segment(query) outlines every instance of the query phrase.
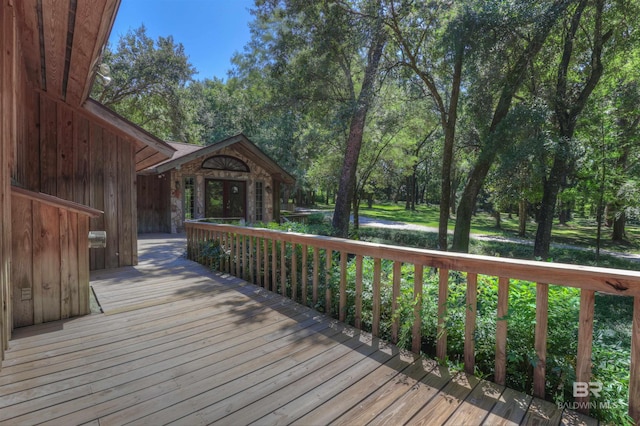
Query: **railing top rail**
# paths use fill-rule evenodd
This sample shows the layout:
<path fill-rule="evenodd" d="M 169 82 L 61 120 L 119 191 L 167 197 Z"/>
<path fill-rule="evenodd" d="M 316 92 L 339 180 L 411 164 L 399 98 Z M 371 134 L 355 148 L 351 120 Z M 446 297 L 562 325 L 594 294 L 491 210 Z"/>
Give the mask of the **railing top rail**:
<path fill-rule="evenodd" d="M 640 296 L 640 271 L 635 271 L 576 265 L 494 257 L 490 256 L 448 252 L 357 241 L 333 237 L 289 232 L 260 228 L 254 228 L 231 225 L 186 221 L 186 226 L 191 228 L 241 234 L 249 236 L 280 240 L 292 243 L 304 244 L 321 248 L 373 257 L 446 269 L 492 276 L 500 276 L 529 281 L 581 288 L 612 294 L 628 296 Z"/>

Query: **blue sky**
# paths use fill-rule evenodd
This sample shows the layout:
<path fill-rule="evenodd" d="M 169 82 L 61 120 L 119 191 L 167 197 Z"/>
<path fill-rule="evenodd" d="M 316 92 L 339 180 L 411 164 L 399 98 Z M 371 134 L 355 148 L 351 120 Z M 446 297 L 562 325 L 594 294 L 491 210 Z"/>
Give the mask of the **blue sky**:
<path fill-rule="evenodd" d="M 248 23 L 251 19 L 249 9 L 253 4 L 253 0 L 122 0 L 110 37 L 110 44 L 115 45 L 120 35 L 125 34 L 128 30 L 137 28 L 144 23 L 148 35 L 155 40 L 159 36 L 173 35 L 175 42 L 182 43 L 191 62 L 198 72 L 195 78 L 199 80 L 216 77 L 226 80 L 227 72 L 231 67 L 230 60 L 234 52 L 241 52 L 250 38 Z"/>

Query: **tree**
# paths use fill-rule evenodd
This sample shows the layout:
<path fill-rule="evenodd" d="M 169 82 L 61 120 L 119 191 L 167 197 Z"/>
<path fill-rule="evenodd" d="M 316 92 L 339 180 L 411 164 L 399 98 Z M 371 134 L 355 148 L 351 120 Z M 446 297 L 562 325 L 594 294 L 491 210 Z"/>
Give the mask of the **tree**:
<path fill-rule="evenodd" d="M 555 82 L 555 90 L 551 91 L 549 102 L 552 108 L 556 125 L 557 138 L 553 154 L 553 163 L 549 173 L 544 182 L 543 194 L 534 247 L 534 255 L 543 259 L 548 256 L 554 215 L 559 192 L 570 174 L 575 169 L 572 143 L 578 118 L 587 104 L 588 98 L 596 87 L 604 70 L 602 59 L 604 46 L 613 34 L 612 30 L 603 31 L 603 15 L 605 8 L 605 0 L 596 0 L 592 6 L 591 32 L 585 35 L 586 41 L 581 41 L 590 58 L 586 64 L 584 60 L 585 52 L 577 50 L 578 36 L 584 32 L 583 20 L 591 2 L 587 0 L 581 0 L 576 6 L 563 29 L 561 58 L 557 66 L 557 74 Z M 580 77 L 572 77 L 570 73 L 577 73 Z"/>
<path fill-rule="evenodd" d="M 425 2 L 401 2 L 389 1 L 390 16 L 386 21 L 392 32 L 397 49 L 400 55 L 397 59 L 398 63 L 413 72 L 427 89 L 440 116 L 440 123 L 444 136 L 444 146 L 442 159 L 439 228 L 439 250 L 447 250 L 448 223 L 452 189 L 451 179 L 456 126 L 461 85 L 463 64 L 470 21 L 466 19 L 468 12 L 464 7 L 454 7 L 453 3 Z M 437 42 L 444 37 L 445 43 Z M 409 189 L 414 192 L 413 186 Z"/>
<path fill-rule="evenodd" d="M 147 35 L 146 29 L 144 25 L 121 36 L 115 50 L 108 46 L 103 55 L 103 61 L 110 66 L 111 80 L 110 84 L 94 84 L 92 97 L 160 138 L 191 142 L 197 142 L 197 131 L 191 127 L 194 108 L 189 102 L 186 90 L 187 83 L 191 82 L 196 71 L 189 62 L 181 43 L 175 43 L 172 36 L 160 37 L 155 41 Z"/>
<path fill-rule="evenodd" d="M 375 19 L 368 26 L 367 36 L 369 36 L 371 41 L 366 52 L 366 61 L 360 89 L 356 100 L 355 95 L 355 87 L 350 70 L 345 70 L 345 76 L 349 80 L 354 103 L 350 121 L 349 131 L 341 174 L 338 189 L 332 224 L 336 235 L 342 237 L 348 237 L 350 209 L 356 186 L 356 173 L 365 127 L 367 114 L 375 95 L 376 83 L 383 51 L 387 38 L 382 23 L 382 6 L 374 3 L 375 11 Z"/>
<path fill-rule="evenodd" d="M 542 48 L 549 34 L 559 18 L 573 1 L 569 0 L 555 0 L 549 4 L 545 3 L 536 8 L 526 9 L 517 9 L 525 12 L 517 22 L 519 28 L 514 28 L 513 34 L 517 36 L 515 41 L 504 40 L 501 45 L 507 46 L 505 53 L 509 63 L 496 67 L 495 62 L 493 68 L 499 73 L 492 75 L 493 81 L 498 81 L 499 94 L 492 113 L 490 124 L 482 136 L 483 142 L 475 162 L 470 172 L 457 209 L 456 222 L 452 247 L 454 251 L 468 251 L 471 220 L 476 201 L 485 179 L 497 155 L 507 148 L 507 144 L 496 136 L 498 128 L 509 112 L 513 101 L 524 80 L 531 63 Z M 525 8 L 530 6 L 520 5 Z M 490 54 L 495 57 L 495 53 Z"/>

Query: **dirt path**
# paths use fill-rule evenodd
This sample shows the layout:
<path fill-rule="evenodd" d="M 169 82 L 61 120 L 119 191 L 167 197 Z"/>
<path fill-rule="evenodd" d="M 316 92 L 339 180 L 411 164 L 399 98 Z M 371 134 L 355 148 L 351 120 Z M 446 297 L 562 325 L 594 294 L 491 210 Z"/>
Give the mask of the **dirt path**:
<path fill-rule="evenodd" d="M 360 216 L 360 226 L 366 226 L 382 228 L 404 230 L 412 230 L 422 232 L 437 233 L 438 229 L 433 227 L 379 219 L 370 218 L 365 216 Z M 522 238 L 475 234 L 471 234 L 470 238 L 483 241 L 487 241 L 506 242 L 519 244 L 533 246 L 534 242 L 530 240 Z M 640 262 L 640 255 L 638 254 L 619 252 L 601 249 L 600 253 L 604 255 L 608 255 L 637 262 Z M 566 244 L 552 243 L 552 248 L 580 250 L 581 251 L 596 253 L 594 248 Z M 448 234 L 452 234 L 451 230 Z"/>

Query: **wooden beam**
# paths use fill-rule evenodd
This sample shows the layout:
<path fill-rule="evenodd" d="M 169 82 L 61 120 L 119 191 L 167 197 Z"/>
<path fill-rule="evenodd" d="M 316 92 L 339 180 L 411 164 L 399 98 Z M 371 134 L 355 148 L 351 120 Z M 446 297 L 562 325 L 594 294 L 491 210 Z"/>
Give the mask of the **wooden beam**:
<path fill-rule="evenodd" d="M 70 60 L 68 80 L 66 94 L 66 101 L 75 106 L 80 106 L 84 100 L 85 87 L 92 82 L 95 74 L 94 64 L 97 58 L 93 55 L 99 54 L 106 40 L 99 40 L 100 30 L 105 20 L 111 21 L 111 17 L 104 14 L 109 12 L 108 5 L 114 1 L 106 0 L 94 0 L 90 2 L 84 1 L 77 2 L 76 15 L 73 33 L 73 42 Z"/>
<path fill-rule="evenodd" d="M 66 47 L 67 43 L 69 2 L 68 0 L 50 0 L 43 4 L 42 13 L 42 20 L 44 39 L 44 50 L 46 82 L 46 91 L 56 98 L 64 99 L 63 82 L 65 66 Z"/>
<path fill-rule="evenodd" d="M 51 206 L 61 208 L 91 217 L 97 217 L 104 213 L 99 210 L 80 204 L 43 193 L 39 193 L 13 186 L 11 188 L 12 195 L 31 200 L 35 200 Z"/>
<path fill-rule="evenodd" d="M 23 0 L 15 2 L 16 11 L 19 30 L 19 35 L 23 58 L 27 76 L 30 82 L 36 87 L 44 89 L 41 71 L 42 66 L 41 62 L 40 39 L 38 20 L 37 0 Z"/>

